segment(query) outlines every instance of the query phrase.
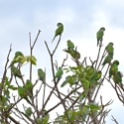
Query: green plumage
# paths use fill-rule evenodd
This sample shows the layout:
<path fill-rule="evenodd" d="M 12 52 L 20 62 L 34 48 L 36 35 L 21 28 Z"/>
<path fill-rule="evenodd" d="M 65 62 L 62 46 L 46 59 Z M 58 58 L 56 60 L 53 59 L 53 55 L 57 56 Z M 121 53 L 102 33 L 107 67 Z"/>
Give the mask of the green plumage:
<path fill-rule="evenodd" d="M 40 80 L 44 82 L 45 80 L 45 75 L 44 71 L 40 68 L 39 70 L 38 68 L 38 76 Z"/>
<path fill-rule="evenodd" d="M 22 52 L 18 51 L 15 53 L 15 55 L 9 67 L 10 67 L 16 63 L 19 62 L 20 64 L 24 56 Z"/>
<path fill-rule="evenodd" d="M 61 67 L 59 67 L 55 75 L 55 78 L 61 78 L 62 74 L 63 76 L 63 71 Z"/>
<path fill-rule="evenodd" d="M 109 80 L 111 77 L 112 76 L 117 73 L 118 69 L 119 61 L 117 60 L 115 60 L 112 64 L 109 70 Z"/>
<path fill-rule="evenodd" d="M 15 57 L 13 58 L 17 58 L 18 56 L 22 56 L 23 57 L 24 56 L 22 52 L 18 51 L 15 53 Z"/>
<path fill-rule="evenodd" d="M 109 56 L 113 57 L 113 53 L 114 55 L 113 51 L 114 53 L 113 43 L 111 42 L 106 46 L 106 50 Z"/>
<path fill-rule="evenodd" d="M 30 92 L 29 96 L 33 95 L 33 93 L 32 89 L 33 85 L 31 81 L 29 80 L 27 80 L 25 86 L 24 87 L 28 92 L 29 94 Z"/>
<path fill-rule="evenodd" d="M 54 37 L 52 41 L 52 43 L 57 36 L 62 34 L 64 29 L 64 27 L 62 23 L 57 23 L 58 28 L 56 29 Z"/>
<path fill-rule="evenodd" d="M 19 69 L 14 66 L 12 66 L 11 69 L 12 74 L 16 77 L 21 78 L 22 78 L 22 76 Z"/>
<path fill-rule="evenodd" d="M 103 39 L 103 37 L 105 29 L 103 26 L 102 28 L 100 28 L 96 35 L 97 39 L 97 46 L 100 45 Z"/>
<path fill-rule="evenodd" d="M 27 96 L 28 96 L 25 88 L 20 86 L 18 88 L 18 92 L 19 96 L 23 98 L 29 103 L 30 103 L 30 102 Z"/>
<path fill-rule="evenodd" d="M 74 59 L 80 59 L 81 56 L 79 52 L 75 50 L 65 49 L 63 51 L 70 54 Z"/>
<path fill-rule="evenodd" d="M 113 58 L 111 57 L 113 56 L 107 55 L 104 60 L 102 64 L 103 65 L 102 69 L 106 64 L 110 64 L 110 63 Z"/>
<path fill-rule="evenodd" d="M 122 85 L 122 75 L 120 71 L 119 71 L 113 75 L 113 81 L 116 83 L 121 83 Z"/>
<path fill-rule="evenodd" d="M 72 41 L 68 40 L 67 43 L 68 49 L 73 50 L 74 48 L 74 43 Z"/>
<path fill-rule="evenodd" d="M 33 108 L 29 107 L 25 110 L 25 114 L 30 117 L 32 114 L 32 109 Z"/>
<path fill-rule="evenodd" d="M 102 72 L 100 71 L 96 72 L 95 72 L 92 77 L 91 79 L 94 81 L 96 81 L 100 79 L 102 74 Z"/>

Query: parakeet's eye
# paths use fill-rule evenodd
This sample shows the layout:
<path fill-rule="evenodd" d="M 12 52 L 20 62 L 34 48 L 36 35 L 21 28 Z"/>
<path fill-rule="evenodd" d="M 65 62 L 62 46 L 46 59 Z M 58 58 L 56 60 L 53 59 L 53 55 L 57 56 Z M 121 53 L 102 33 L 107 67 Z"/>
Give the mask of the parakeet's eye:
<path fill-rule="evenodd" d="M 60 26 L 61 24 L 62 23 L 57 23 L 57 26 Z"/>

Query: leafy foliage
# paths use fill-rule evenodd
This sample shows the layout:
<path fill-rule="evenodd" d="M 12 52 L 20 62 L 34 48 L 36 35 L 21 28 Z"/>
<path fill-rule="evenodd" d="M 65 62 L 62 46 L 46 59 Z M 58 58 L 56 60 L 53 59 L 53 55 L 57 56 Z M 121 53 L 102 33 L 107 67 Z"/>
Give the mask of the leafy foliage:
<path fill-rule="evenodd" d="M 61 64 L 55 61 L 53 57 L 59 45 L 64 30 L 64 26 L 61 22 L 57 24 L 58 27 L 55 32 L 54 40 L 56 36 L 60 36 L 54 50 L 51 52 L 46 41 L 45 44 L 48 51 L 50 58 L 51 67 L 48 73 L 52 73 L 51 82 L 46 79 L 46 70 L 44 71 L 40 68 L 37 69 L 37 72 L 32 71 L 32 66 L 37 67 L 37 60 L 32 53 L 34 47 L 40 33 L 40 29 L 38 32 L 37 37 L 32 46 L 30 40 L 30 55 L 25 55 L 20 51 L 15 52 L 15 55 L 9 65 L 9 57 L 11 50 L 11 46 L 10 48 L 7 59 L 3 76 L 0 85 L 0 120 L 1 124 L 9 123 L 12 122 L 16 124 L 19 124 L 19 120 L 21 119 L 21 123 L 25 123 L 30 124 L 28 123 L 39 124 L 75 124 L 79 123 L 86 124 L 92 123 L 93 124 L 104 123 L 106 115 L 108 114 L 110 110 L 105 110 L 105 108 L 109 106 L 112 102 L 111 100 L 105 104 L 103 104 L 101 95 L 100 100 L 96 100 L 97 95 L 98 97 L 99 90 L 102 85 L 104 80 L 106 80 L 111 84 L 115 91 L 120 101 L 124 103 L 123 97 L 122 96 L 122 92 L 124 92 L 124 87 L 122 78 L 122 74 L 118 67 L 120 63 L 118 60 L 113 60 L 114 56 L 114 49 L 112 41 L 105 47 L 103 54 L 100 59 L 100 52 L 102 48 L 102 44 L 105 28 L 100 28 L 100 36 L 98 31 L 97 34 L 97 44 L 99 47 L 98 55 L 96 60 L 92 61 L 90 57 L 89 61 L 92 62 L 88 65 L 87 62 L 88 60 L 85 58 L 82 60 L 80 51 L 78 50 L 76 45 L 71 40 L 67 40 L 67 47 L 63 50 L 65 54 L 67 54 L 66 58 L 64 58 Z M 52 115 L 51 112 L 61 105 L 63 107 L 64 113 L 57 113 L 57 117 L 53 120 L 51 119 Z M 25 64 L 30 64 L 29 69 L 29 78 L 25 79 L 26 72 L 21 73 L 22 69 Z M 75 65 L 70 66 L 70 64 L 65 64 L 68 58 L 68 55 L 72 58 L 72 61 L 74 61 Z M 36 81 L 31 80 L 36 72 L 38 79 L 34 80 Z M 107 64 L 108 66 L 105 73 L 102 69 Z M 10 68 L 11 73 L 9 77 L 7 72 Z M 68 87 L 68 91 L 66 94 L 64 88 Z M 53 100 L 52 104 L 50 103 L 51 99 Z M 56 99 L 60 100 L 56 103 Z M 20 80 L 18 82 L 17 76 Z M 22 105 L 23 108 L 18 107 Z M 59 91 L 61 87 L 62 91 Z M 55 97 L 52 97 L 54 93 Z M 17 119 L 13 118 L 16 116 Z M 59 88 L 59 83 L 61 85 Z M 106 76 L 109 75 L 109 78 Z M 48 90 L 49 87 L 50 93 Z M 112 120 L 116 122 L 118 121 Z"/>

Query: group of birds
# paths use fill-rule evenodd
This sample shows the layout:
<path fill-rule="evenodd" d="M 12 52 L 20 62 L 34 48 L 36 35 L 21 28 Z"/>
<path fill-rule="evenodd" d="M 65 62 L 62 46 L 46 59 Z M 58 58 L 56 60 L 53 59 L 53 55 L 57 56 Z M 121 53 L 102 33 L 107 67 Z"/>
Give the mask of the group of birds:
<path fill-rule="evenodd" d="M 107 55 L 104 60 L 102 64 L 103 67 L 102 68 L 107 64 L 111 65 L 110 69 L 109 72 L 109 77 L 110 79 L 112 75 L 113 76 L 113 80 L 117 82 L 122 82 L 122 75 L 120 71 L 118 71 L 118 66 L 119 64 L 118 60 L 116 60 L 111 64 L 111 62 L 113 58 L 114 50 L 113 45 L 114 45 L 111 41 L 106 47 L 105 49 L 107 53 Z M 79 59 L 80 58 L 80 54 L 77 50 L 73 49 L 75 48 L 74 43 L 70 40 L 67 41 L 67 47 L 69 48 L 63 50 L 68 53 L 75 59 Z M 103 27 L 101 27 L 98 31 L 96 35 L 97 41 L 97 46 L 102 46 L 102 44 L 105 28 Z M 64 28 L 63 24 L 59 22 L 57 25 L 58 27 L 55 32 L 55 33 L 54 37 L 52 41 L 54 41 L 55 38 L 63 33 Z M 59 71 L 62 73 L 62 71 L 60 67 L 58 70 Z M 116 78 L 120 78 L 119 80 Z"/>
<path fill-rule="evenodd" d="M 106 47 L 105 49 L 107 53 L 107 55 L 104 60 L 102 64 L 103 67 L 102 66 L 102 70 L 103 68 L 107 63 L 108 64 L 110 65 L 109 74 L 109 80 L 112 76 L 112 78 L 115 83 L 122 83 L 122 73 L 119 71 L 118 70 L 119 61 L 117 60 L 113 61 L 111 65 L 111 62 L 113 58 L 114 50 L 113 45 L 114 45 L 111 41 Z M 101 27 L 98 31 L 96 35 L 97 39 L 97 46 L 100 45 L 101 47 L 102 42 L 105 29 L 104 27 Z"/>
<path fill-rule="evenodd" d="M 23 53 L 19 51 L 18 50 L 15 54 L 15 55 L 9 67 L 10 69 L 11 67 L 11 72 L 15 78 L 17 77 L 21 79 L 22 79 L 23 74 L 22 76 L 21 72 L 19 68 L 20 68 L 20 67 L 23 63 L 23 61 L 22 61 L 24 57 Z M 29 80 L 27 80 L 25 84 L 22 86 L 18 86 L 18 93 L 20 97 L 25 99 L 29 104 L 30 102 L 29 97 L 30 99 L 33 94 L 32 88 L 33 86 L 32 82 Z M 17 67 L 14 65 L 17 64 Z"/>
<path fill-rule="evenodd" d="M 45 73 L 40 67 L 38 70 L 38 74 L 39 80 L 41 80 L 45 85 Z M 60 79 L 63 74 L 63 70 L 62 67 L 58 67 L 57 72 L 56 70 L 55 77 L 53 78 L 57 79 L 55 78 Z"/>
<path fill-rule="evenodd" d="M 114 51 L 113 44 L 111 41 L 106 47 L 105 49 L 107 53 L 107 55 L 102 63 L 103 67 L 107 64 L 111 65 L 109 70 L 109 80 L 112 76 L 114 81 L 114 82 L 118 83 L 122 83 L 122 75 L 120 71 L 118 71 L 118 68 L 119 62 L 120 61 L 116 60 L 111 64 L 111 61 L 113 58 Z M 9 67 L 11 68 L 11 71 L 14 76 L 19 78 L 22 79 L 22 75 L 19 68 L 15 67 L 15 64 L 19 63 L 18 64 L 20 65 L 24 63 L 22 61 L 24 56 L 22 52 L 18 51 L 15 54 L 14 58 Z M 19 96 L 24 98 L 27 102 L 30 102 L 29 98 L 33 95 L 33 93 L 32 89 L 33 85 L 31 81 L 29 80 L 28 79 L 24 85 L 25 86 L 18 86 L 18 92 Z M 68 40 L 67 43 L 67 49 L 64 49 L 64 51 L 70 54 L 74 59 L 79 59 L 80 57 L 80 53 L 75 49 L 74 43 L 70 40 Z M 105 29 L 103 26 L 97 33 L 97 46 L 102 44 L 103 37 Z M 61 36 L 62 32 L 63 34 L 64 27 L 62 23 L 58 23 L 57 25 L 58 27 L 55 32 L 55 33 L 54 37 L 52 41 L 54 41 L 54 40 L 57 36 Z M 37 72 L 38 76 L 38 79 L 45 83 L 45 73 L 40 67 Z M 56 71 L 54 79 L 55 78 L 60 79 L 63 74 L 63 70 L 62 67 L 58 67 L 57 71 Z M 96 80 L 100 79 L 101 77 L 101 71 L 98 71 L 98 72 L 94 74 L 93 79 Z"/>
<path fill-rule="evenodd" d="M 107 55 L 104 60 L 102 64 L 103 67 L 102 66 L 102 70 L 104 66 L 107 64 L 111 64 L 112 58 L 113 60 L 114 49 L 113 45 L 115 45 L 111 42 L 106 46 L 105 50 L 107 54 Z"/>

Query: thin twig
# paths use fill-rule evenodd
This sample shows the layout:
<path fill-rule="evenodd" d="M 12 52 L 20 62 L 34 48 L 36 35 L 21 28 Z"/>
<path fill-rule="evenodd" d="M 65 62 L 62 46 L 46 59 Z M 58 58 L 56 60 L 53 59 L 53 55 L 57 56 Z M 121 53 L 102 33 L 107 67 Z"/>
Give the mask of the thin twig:
<path fill-rule="evenodd" d="M 113 119 L 111 120 L 113 121 L 117 124 L 119 124 L 115 118 L 111 115 Z"/>
<path fill-rule="evenodd" d="M 31 57 L 33 53 L 33 49 L 38 39 L 39 35 L 41 31 L 39 30 L 36 37 L 32 46 L 31 45 L 31 33 L 29 33 L 29 37 L 30 47 L 30 55 Z M 30 81 L 32 81 L 32 63 L 30 61 Z"/>

